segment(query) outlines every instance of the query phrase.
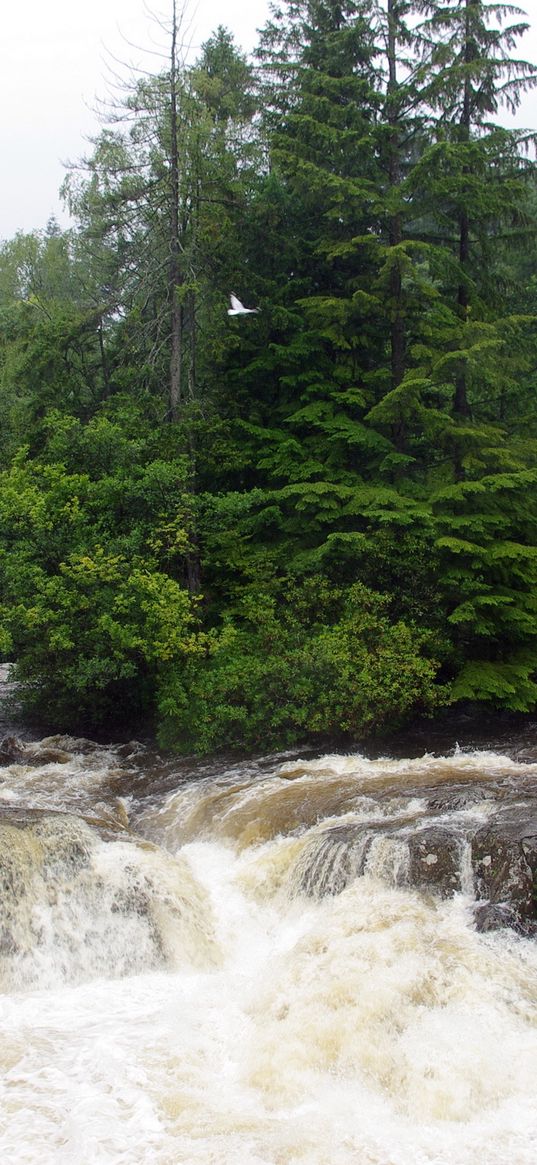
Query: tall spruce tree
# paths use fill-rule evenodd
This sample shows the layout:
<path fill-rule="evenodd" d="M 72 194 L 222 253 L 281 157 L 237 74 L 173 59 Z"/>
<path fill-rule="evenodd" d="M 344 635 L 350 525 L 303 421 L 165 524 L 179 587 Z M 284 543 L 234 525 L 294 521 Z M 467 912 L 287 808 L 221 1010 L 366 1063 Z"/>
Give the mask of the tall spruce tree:
<path fill-rule="evenodd" d="M 409 8 L 403 3 L 372 11 L 363 4 L 291 3 L 273 10 L 273 18 L 263 33 L 260 49 L 263 72 L 269 75 L 264 88 L 272 165 L 298 208 L 296 221 L 302 232 L 302 282 L 296 288 L 297 307 L 303 316 L 306 355 L 295 375 L 286 375 L 287 404 L 278 411 L 285 427 L 274 438 L 274 463 L 282 464 L 281 449 L 290 447 L 290 433 L 302 453 L 303 479 L 328 484 L 332 492 L 343 485 L 352 491 L 353 516 L 341 517 L 349 535 L 354 531 L 359 510 L 357 487 L 367 485 L 381 474 L 397 479 L 401 469 L 414 459 L 403 447 L 407 413 L 414 406 L 415 388 L 400 387 L 405 371 L 407 329 L 420 329 L 433 283 L 422 257 L 429 245 L 416 236 L 415 192 L 408 180 L 426 132 L 427 115 L 421 95 L 424 71 L 416 46 L 417 35 L 408 26 Z M 411 504 L 386 488 L 381 511 L 385 521 L 387 507 L 399 522 L 401 508 Z M 370 521 L 370 494 L 366 494 L 364 524 Z M 389 395 L 381 414 L 371 412 Z"/>
<path fill-rule="evenodd" d="M 507 4 L 489 3 L 484 0 L 460 0 L 448 5 L 435 1 L 427 3 L 428 15 L 423 31 L 430 36 L 432 77 L 428 98 L 437 112 L 436 142 L 430 155 L 424 158 L 422 170 L 429 164 L 439 180 L 435 188 L 436 213 L 454 228 L 451 242 L 459 265 L 455 294 L 457 315 L 464 326 L 479 302 L 479 296 L 492 267 L 491 288 L 494 278 L 494 259 L 491 246 L 506 228 L 520 222 L 520 209 L 526 201 L 525 180 L 530 169 L 524 149 L 535 142 L 535 134 L 503 127 L 496 121 L 502 107 L 515 113 L 523 93 L 537 84 L 537 66 L 513 56 L 513 51 L 528 27 L 521 10 Z M 471 413 L 464 359 L 455 373 L 453 411 L 463 419 Z"/>
<path fill-rule="evenodd" d="M 530 206 L 536 166 L 527 151 L 536 135 L 504 127 L 497 121 L 502 105 L 516 111 L 522 93 L 537 82 L 537 67 L 512 55 L 526 27 L 517 8 L 474 0 L 462 0 L 450 5 L 429 3 L 424 35 L 429 34 L 432 66 L 429 100 L 436 113 L 435 137 L 422 157 L 418 173 L 429 200 L 430 232 L 449 249 L 452 259 L 441 283 L 444 312 L 423 363 L 442 402 L 445 420 L 438 423 L 438 444 L 448 455 L 446 470 L 454 475 L 432 498 L 442 560 L 441 586 L 458 654 L 455 696 L 490 700 L 514 708 L 530 708 L 535 698 L 534 676 L 537 665 L 534 607 L 535 535 L 531 494 L 526 493 L 534 479 L 537 452 L 532 382 L 535 359 L 535 319 L 527 314 L 510 315 L 504 258 L 508 247 L 512 256 L 534 239 L 537 225 Z"/>
<path fill-rule="evenodd" d="M 357 262 L 348 241 L 367 233 L 377 184 L 377 168 L 372 137 L 376 102 L 373 38 L 363 5 L 351 2 L 343 4 L 323 2 L 288 6 L 273 13 L 273 21 L 263 33 L 260 52 L 268 76 L 263 104 L 269 109 L 271 167 L 282 179 L 299 211 L 303 253 L 295 288 L 296 306 L 303 316 L 305 332 L 312 335 L 310 368 L 303 365 L 294 385 L 288 380 L 289 398 L 285 425 L 298 436 L 306 453 L 305 462 L 316 462 L 321 472 L 333 465 L 335 474 L 367 471 L 369 458 L 377 458 L 384 442 L 367 433 L 361 421 L 366 403 L 361 373 L 373 359 L 369 337 L 368 260 Z M 289 96 L 288 77 L 294 77 Z"/>

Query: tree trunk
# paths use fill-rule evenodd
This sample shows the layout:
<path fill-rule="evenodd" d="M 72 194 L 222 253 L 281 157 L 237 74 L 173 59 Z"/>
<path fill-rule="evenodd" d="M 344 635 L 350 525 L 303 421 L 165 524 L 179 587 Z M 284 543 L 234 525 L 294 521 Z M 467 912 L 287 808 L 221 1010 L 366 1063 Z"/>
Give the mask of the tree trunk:
<path fill-rule="evenodd" d="M 104 398 L 108 399 L 110 395 L 110 383 L 108 363 L 105 349 L 102 316 L 98 325 L 98 338 L 104 389 Z"/>

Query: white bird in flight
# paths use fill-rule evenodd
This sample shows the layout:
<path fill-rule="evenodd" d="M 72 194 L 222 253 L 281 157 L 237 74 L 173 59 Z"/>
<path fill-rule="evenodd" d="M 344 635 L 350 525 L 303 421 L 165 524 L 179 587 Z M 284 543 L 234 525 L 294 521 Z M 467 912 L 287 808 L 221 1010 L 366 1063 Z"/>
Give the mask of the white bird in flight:
<path fill-rule="evenodd" d="M 229 315 L 254 314 L 260 310 L 256 308 L 254 309 L 244 307 L 243 305 L 233 292 L 230 296 L 231 307 L 227 309 Z"/>

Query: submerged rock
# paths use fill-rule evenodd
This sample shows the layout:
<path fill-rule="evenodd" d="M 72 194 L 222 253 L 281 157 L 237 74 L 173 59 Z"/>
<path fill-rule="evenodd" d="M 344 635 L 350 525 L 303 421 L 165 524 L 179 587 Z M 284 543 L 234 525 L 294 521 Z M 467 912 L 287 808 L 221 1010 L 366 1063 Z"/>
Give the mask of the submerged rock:
<path fill-rule="evenodd" d="M 294 870 L 292 880 L 292 892 L 319 899 L 330 895 L 334 896 L 340 893 L 363 872 L 374 835 L 374 826 L 371 822 L 366 829 L 352 825 L 337 825 L 322 831 L 313 838 L 302 854 Z"/>

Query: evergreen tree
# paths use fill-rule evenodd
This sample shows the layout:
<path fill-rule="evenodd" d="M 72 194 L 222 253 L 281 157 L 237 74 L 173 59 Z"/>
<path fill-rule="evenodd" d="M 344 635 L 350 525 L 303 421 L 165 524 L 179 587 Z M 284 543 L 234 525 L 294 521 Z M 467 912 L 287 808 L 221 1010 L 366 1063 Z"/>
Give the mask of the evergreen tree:
<path fill-rule="evenodd" d="M 454 689 L 456 697 L 487 699 L 514 708 L 530 708 L 534 698 L 533 594 L 534 589 L 532 501 L 525 491 L 533 477 L 537 449 L 532 384 L 535 359 L 535 319 L 526 313 L 509 314 L 505 256 L 509 247 L 510 260 L 535 237 L 536 220 L 531 213 L 531 191 L 536 166 L 526 151 L 534 135 L 500 126 L 495 119 L 503 104 L 514 112 L 524 91 L 537 82 L 536 67 L 511 55 L 526 27 L 517 8 L 468 0 L 449 5 L 429 4 L 423 34 L 429 33 L 432 68 L 429 99 L 436 112 L 435 138 L 422 156 L 417 170 L 429 201 L 429 230 L 448 247 L 452 257 L 443 277 L 443 317 L 421 351 L 428 389 L 443 402 L 444 420 L 437 423 L 438 444 L 445 452 L 455 480 L 432 497 L 443 561 L 441 583 L 457 650 L 459 672 Z"/>
<path fill-rule="evenodd" d="M 60 231 L 53 219 L 44 232 L 20 234 L 0 246 L 0 397 L 2 413 L 1 437 L 2 455 L 6 459 L 19 443 L 39 440 L 38 422 L 51 407 L 89 415 L 106 390 L 107 364 L 104 348 L 104 309 L 93 284 L 89 263 L 79 249 L 74 231 Z"/>
<path fill-rule="evenodd" d="M 457 230 L 452 242 L 458 262 L 456 293 L 456 313 L 463 326 L 479 302 L 480 291 L 494 263 L 492 245 L 505 228 L 518 222 L 520 205 L 525 202 L 524 182 L 531 168 L 523 151 L 534 136 L 518 130 L 506 130 L 494 120 L 503 106 L 514 113 L 524 92 L 537 84 L 537 66 L 511 56 L 528 25 L 519 19 L 522 10 L 506 4 L 489 3 L 484 0 L 459 0 L 449 5 L 428 2 L 429 16 L 424 26 L 431 39 L 433 79 L 429 88 L 429 99 L 438 112 L 435 145 L 422 160 L 422 173 L 427 165 L 438 179 L 435 185 L 435 213 Z M 454 412 L 463 419 L 471 414 L 464 357 L 455 375 Z"/>
<path fill-rule="evenodd" d="M 107 127 L 96 141 L 92 156 L 68 178 L 65 189 L 71 211 L 79 221 L 85 245 L 92 249 L 101 268 L 103 284 L 110 287 L 113 312 L 126 322 L 115 330 L 119 345 L 111 355 L 123 363 L 114 382 L 123 385 L 127 366 L 132 363 L 138 384 L 141 372 L 150 391 L 157 392 L 164 381 L 167 385 L 167 416 L 176 421 L 199 394 L 199 381 L 206 373 L 198 343 L 199 332 L 216 313 L 223 314 L 222 290 L 217 286 L 229 217 L 228 206 L 241 196 L 241 184 L 253 147 L 246 138 L 255 109 L 247 63 L 223 28 L 204 46 L 199 62 L 192 68 L 180 59 L 180 18 L 174 1 L 169 26 L 164 25 L 170 47 L 168 67 L 158 75 L 131 80 Z"/>

